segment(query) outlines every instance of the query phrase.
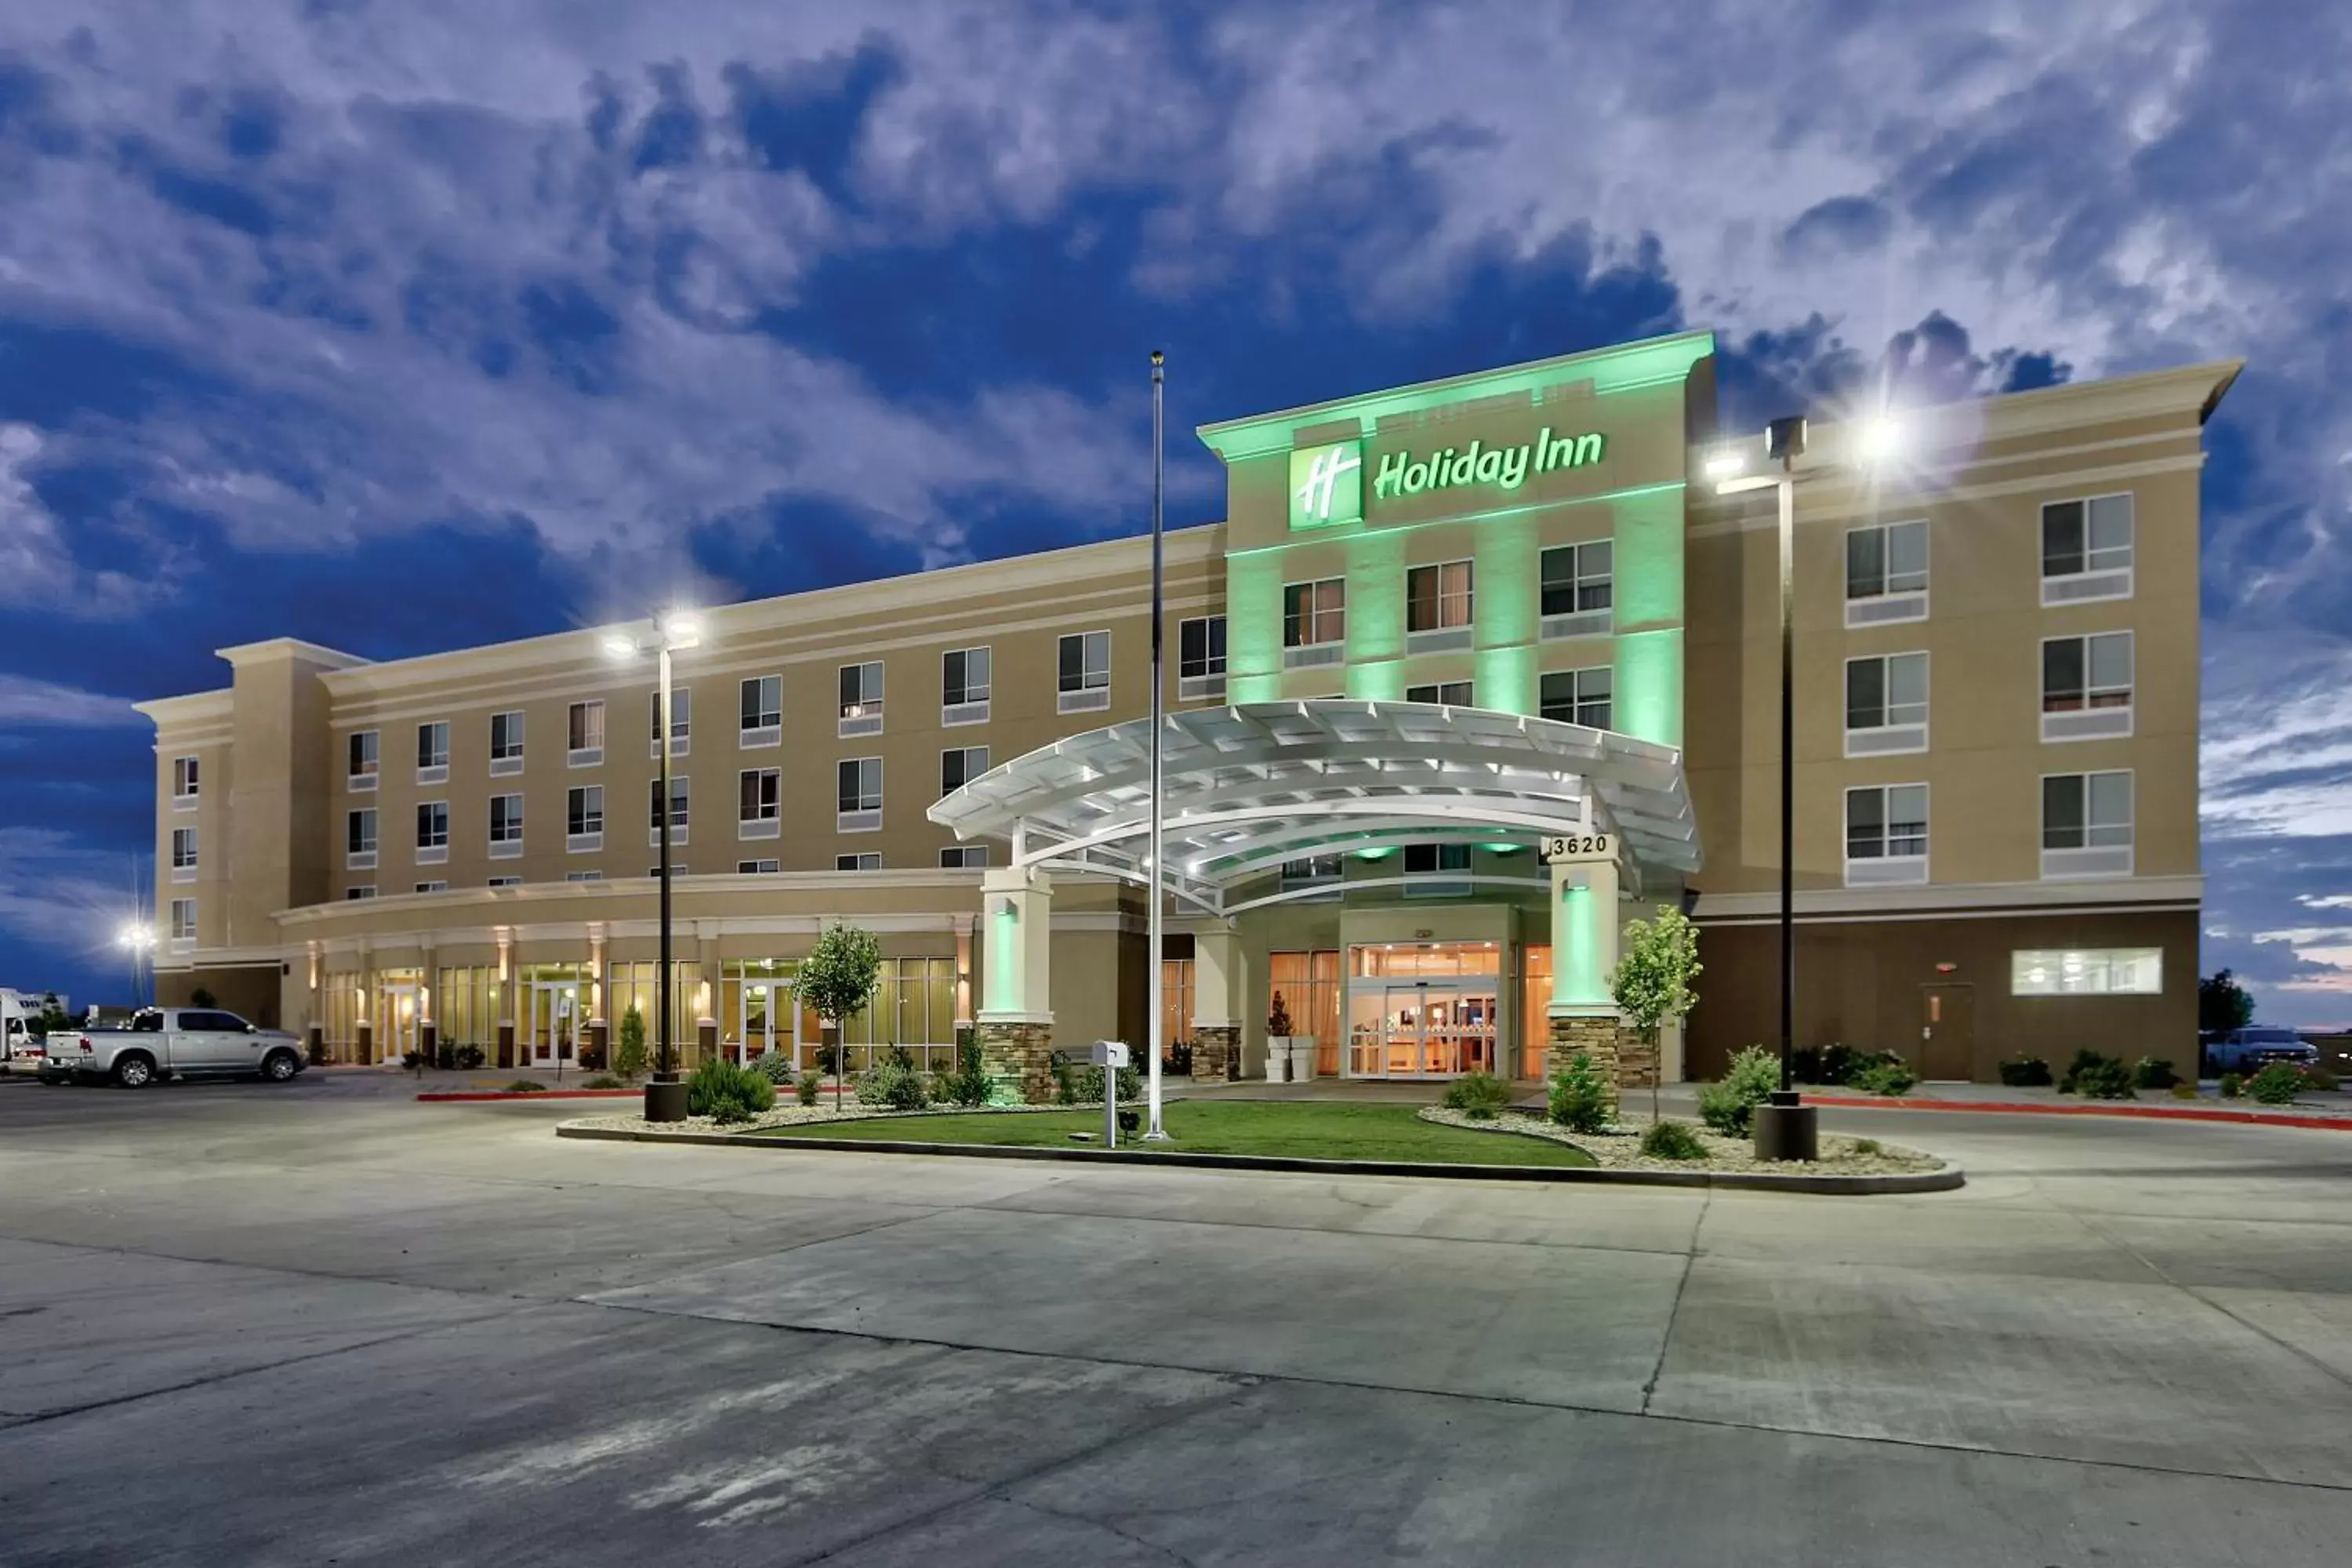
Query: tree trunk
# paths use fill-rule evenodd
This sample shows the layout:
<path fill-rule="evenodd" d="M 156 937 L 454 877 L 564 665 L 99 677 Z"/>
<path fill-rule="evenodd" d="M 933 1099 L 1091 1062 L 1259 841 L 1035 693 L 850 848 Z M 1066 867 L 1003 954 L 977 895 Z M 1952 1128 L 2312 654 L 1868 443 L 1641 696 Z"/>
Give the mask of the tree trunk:
<path fill-rule="evenodd" d="M 821 1053 L 829 1054 L 832 1061 L 835 1082 L 835 1108 L 837 1113 L 841 1108 L 842 1082 L 845 1067 L 840 1044 L 840 1027 L 838 1019 L 821 1019 Z"/>

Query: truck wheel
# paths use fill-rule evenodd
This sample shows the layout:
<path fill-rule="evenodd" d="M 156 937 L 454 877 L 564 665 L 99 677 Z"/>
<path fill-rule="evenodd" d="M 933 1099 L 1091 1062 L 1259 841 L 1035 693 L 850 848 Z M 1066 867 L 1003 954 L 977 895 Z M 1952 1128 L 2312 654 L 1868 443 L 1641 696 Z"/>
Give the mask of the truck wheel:
<path fill-rule="evenodd" d="M 128 1089 L 146 1088 L 154 1079 L 155 1070 L 153 1061 L 143 1054 L 133 1052 L 125 1054 L 117 1060 L 112 1075 L 116 1084 Z"/>
<path fill-rule="evenodd" d="M 292 1080 L 299 1069 L 299 1063 L 292 1052 L 281 1050 L 271 1053 L 262 1064 L 262 1075 L 268 1081 L 282 1083 Z"/>

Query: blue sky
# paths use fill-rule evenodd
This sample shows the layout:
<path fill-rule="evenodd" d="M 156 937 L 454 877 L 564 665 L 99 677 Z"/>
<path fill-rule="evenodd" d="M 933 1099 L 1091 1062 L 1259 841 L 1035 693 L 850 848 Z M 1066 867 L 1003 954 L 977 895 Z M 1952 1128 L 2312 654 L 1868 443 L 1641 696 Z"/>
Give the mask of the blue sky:
<path fill-rule="evenodd" d="M 1723 334 L 1727 416 L 1746 421 L 1851 386 L 1888 363 L 1912 395 L 1945 397 L 2227 356 L 2251 365 L 2210 433 L 2205 561 L 2207 960 L 2253 978 L 2266 1017 L 2352 1022 L 2352 33 L 2336 9 L 2297 0 L 2074 0 L 2074 4 L 1283 5 L 890 4 L 191 0 L 171 7 L 15 0 L 0 20 L 0 984 L 121 991 L 108 939 L 152 828 L 150 735 L 127 701 L 223 684 L 214 647 L 282 634 L 389 658 L 633 615 L 648 594 L 764 595 L 1138 530 L 1149 501 L 1144 350 L 1170 351 L 1171 431 L 1205 420 L 1694 325 Z M 1171 521 L 1217 514 L 1216 465 L 1186 437 L 1171 441 Z"/>

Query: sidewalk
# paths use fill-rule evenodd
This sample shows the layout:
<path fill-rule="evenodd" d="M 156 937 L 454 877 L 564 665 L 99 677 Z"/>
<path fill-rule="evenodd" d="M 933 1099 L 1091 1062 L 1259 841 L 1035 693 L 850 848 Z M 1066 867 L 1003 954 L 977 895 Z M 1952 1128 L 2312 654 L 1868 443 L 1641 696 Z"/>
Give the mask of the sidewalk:
<path fill-rule="evenodd" d="M 2352 1131 L 2352 1097 L 2339 1091 L 2307 1091 L 2288 1106 L 2265 1106 L 2248 1099 L 2223 1100 L 2210 1080 L 2195 1100 L 2174 1099 L 2169 1090 L 2142 1090 L 2138 1099 L 2125 1100 L 2084 1100 L 2058 1093 L 2054 1088 L 2024 1088 L 1973 1083 L 1922 1083 L 1899 1099 L 1862 1094 L 1842 1088 L 1801 1086 L 1806 1102 L 1832 1107 L 2021 1114 L 2095 1115 L 2311 1127 Z"/>

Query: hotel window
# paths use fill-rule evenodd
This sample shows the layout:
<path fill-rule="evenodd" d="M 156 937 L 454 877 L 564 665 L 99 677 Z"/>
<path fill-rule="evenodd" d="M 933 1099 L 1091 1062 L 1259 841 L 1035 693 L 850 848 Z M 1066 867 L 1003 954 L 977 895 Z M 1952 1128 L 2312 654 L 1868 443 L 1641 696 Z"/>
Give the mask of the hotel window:
<path fill-rule="evenodd" d="M 884 667 L 881 661 L 869 661 L 838 667 L 838 711 L 837 734 L 841 737 L 881 733 L 883 727 L 884 696 Z"/>
<path fill-rule="evenodd" d="M 1606 666 L 1582 669 L 1545 673 L 1539 685 L 1539 717 L 1600 730 L 1612 729 L 1613 715 L 1613 669 Z"/>
<path fill-rule="evenodd" d="M 950 726 L 983 722 L 989 719 L 992 684 L 992 650 L 987 646 L 945 651 L 942 656 L 942 726 Z"/>
<path fill-rule="evenodd" d="M 739 839 L 780 837 L 780 773 L 777 768 L 745 770 L 739 773 Z"/>
<path fill-rule="evenodd" d="M 1404 890 L 1407 896 L 1438 896 L 1469 892 L 1470 848 L 1465 843 L 1409 844 L 1403 849 L 1403 868 L 1408 880 Z"/>
<path fill-rule="evenodd" d="M 372 869 L 377 863 L 378 814 L 373 807 L 349 811 L 347 815 L 347 869 Z"/>
<path fill-rule="evenodd" d="M 575 883 L 598 882 L 604 879 L 601 870 L 589 869 L 566 871 L 566 882 Z"/>
<path fill-rule="evenodd" d="M 1333 578 L 1285 585 L 1284 663 L 1286 668 L 1340 663 L 1344 657 L 1345 622 L 1345 579 Z"/>
<path fill-rule="evenodd" d="M 781 741 L 781 676 L 771 675 L 741 680 L 739 747 L 750 748 L 779 745 Z"/>
<path fill-rule="evenodd" d="M 494 776 L 517 774 L 522 771 L 525 731 L 525 715 L 520 710 L 493 714 L 490 719 L 490 752 L 489 772 Z"/>
<path fill-rule="evenodd" d="M 1924 752 L 1928 746 L 1928 655 L 1922 652 L 1850 658 L 1845 663 L 1846 711 L 1843 755 L 1853 757 Z"/>
<path fill-rule="evenodd" d="M 512 888 L 520 886 L 523 880 L 520 876 L 494 876 L 488 879 L 488 886 L 492 889 Z"/>
<path fill-rule="evenodd" d="M 989 748 L 983 746 L 945 750 L 941 754 L 940 797 L 944 798 L 989 771 Z"/>
<path fill-rule="evenodd" d="M 446 863 L 449 835 L 449 815 L 446 802 L 419 803 L 415 809 L 415 861 L 420 864 Z"/>
<path fill-rule="evenodd" d="M 587 700 L 570 704 L 568 722 L 568 765 L 574 767 L 598 765 L 604 761 L 604 703 L 601 700 Z"/>
<path fill-rule="evenodd" d="M 2158 948 L 2101 950 L 2016 950 L 2012 951 L 2011 994 L 2021 996 L 2135 994 L 2155 995 L 2162 994 L 2162 953 Z"/>
<path fill-rule="evenodd" d="M 2047 503 L 2042 509 L 2042 603 L 2044 606 L 2129 597 L 2133 591 L 2134 542 L 2134 500 L 2129 492 Z"/>
<path fill-rule="evenodd" d="M 2133 633 L 2118 632 L 2043 639 L 2042 655 L 2041 738 L 2044 742 L 2130 736 L 2133 727 Z"/>
<path fill-rule="evenodd" d="M 184 827 L 173 829 L 171 840 L 171 857 L 172 880 L 184 882 L 195 880 L 198 865 L 198 848 L 197 829 Z"/>
<path fill-rule="evenodd" d="M 1406 701 L 1437 705 L 1468 707 L 1473 706 L 1473 682 L 1465 679 L 1407 687 L 1405 693 Z"/>
<path fill-rule="evenodd" d="M 494 795 L 490 798 L 489 854 L 491 858 L 519 858 L 523 850 L 523 796 L 518 794 Z"/>
<path fill-rule="evenodd" d="M 670 693 L 671 755 L 678 758 L 691 753 L 691 689 L 674 686 Z M 649 759 L 658 760 L 661 754 L 661 697 L 657 689 L 649 699 L 648 712 Z"/>
<path fill-rule="evenodd" d="M 604 795 L 603 785 L 572 787 L 568 792 L 567 815 L 567 851 L 572 853 L 591 852 L 603 848 Z"/>
<path fill-rule="evenodd" d="M 1224 695 L 1226 668 L 1226 616 L 1215 616 L 1181 620 L 1179 627 L 1178 695 L 1181 701 L 1221 699 Z"/>
<path fill-rule="evenodd" d="M 1407 576 L 1407 626 L 1409 651 L 1430 651 L 1471 647 L 1473 610 L 1473 563 L 1465 560 L 1409 569 Z"/>
<path fill-rule="evenodd" d="M 777 874 L 780 868 L 780 862 L 775 858 L 742 860 L 738 862 L 738 873 L 744 875 L 758 875 Z"/>
<path fill-rule="evenodd" d="M 1106 710 L 1109 705 L 1110 637 L 1107 630 L 1062 635 L 1058 640 L 1057 712 L 1065 713 Z"/>
<path fill-rule="evenodd" d="M 1925 784 L 1853 787 L 1845 792 L 1846 837 L 1845 883 L 1849 886 L 1874 886 L 1926 882 L 1928 878 L 1928 790 Z"/>
<path fill-rule="evenodd" d="M 377 888 L 373 884 L 352 885 L 346 889 L 346 901 L 357 901 L 372 900 L 377 896 Z"/>
<path fill-rule="evenodd" d="M 422 784 L 443 783 L 448 778 L 450 727 L 446 721 L 419 723 L 416 729 L 416 782 Z"/>
<path fill-rule="evenodd" d="M 2087 876 L 2128 876 L 2134 868 L 2134 780 L 2129 770 L 2048 775 L 2042 778 L 2041 875 L 2046 879 Z"/>
<path fill-rule="evenodd" d="M 1865 525 L 1847 530 L 1845 536 L 1846 567 L 1844 625 L 1849 627 L 1925 619 L 1928 612 L 1927 524 L 1922 519 L 1898 522 Z"/>
<path fill-rule="evenodd" d="M 842 759 L 837 765 L 837 831 L 877 831 L 881 826 L 883 775 L 882 760 L 878 758 Z"/>
<path fill-rule="evenodd" d="M 446 891 L 448 885 L 446 880 L 417 881 L 414 886 L 414 892 L 417 894 L 430 894 Z"/>
<path fill-rule="evenodd" d="M 348 739 L 348 787 L 354 792 L 373 791 L 377 788 L 379 770 L 379 731 L 364 731 L 352 732 Z"/>
<path fill-rule="evenodd" d="M 197 803 L 200 793 L 200 761 L 195 755 L 173 758 L 173 797 L 175 809 L 193 809 Z"/>
<path fill-rule="evenodd" d="M 690 780 L 674 775 L 670 781 L 670 841 L 673 848 L 686 845 L 689 837 L 690 813 Z M 661 842 L 661 784 L 658 779 L 648 781 L 648 847 L 658 847 Z"/>
<path fill-rule="evenodd" d="M 196 938 L 196 901 L 193 899 L 174 899 L 170 904 L 171 941 L 176 948 L 192 945 Z"/>
<path fill-rule="evenodd" d="M 990 864 L 990 849 L 986 844 L 946 847 L 940 851 L 940 864 L 942 868 L 986 868 Z"/>
<path fill-rule="evenodd" d="M 842 872 L 876 871 L 882 869 L 882 857 L 877 851 L 836 855 L 835 859 L 835 871 Z"/>
<path fill-rule="evenodd" d="M 1540 636 L 1545 639 L 1608 633 L 1613 626 L 1613 542 L 1603 540 L 1546 549 L 1540 558 Z"/>
<path fill-rule="evenodd" d="M 1282 862 L 1279 870 L 1279 889 L 1285 892 L 1306 889 L 1328 889 L 1315 894 L 1314 898 L 1338 898 L 1344 877 L 1343 858 L 1339 853 L 1308 857 Z M 1310 899 L 1297 901 L 1314 901 Z"/>

